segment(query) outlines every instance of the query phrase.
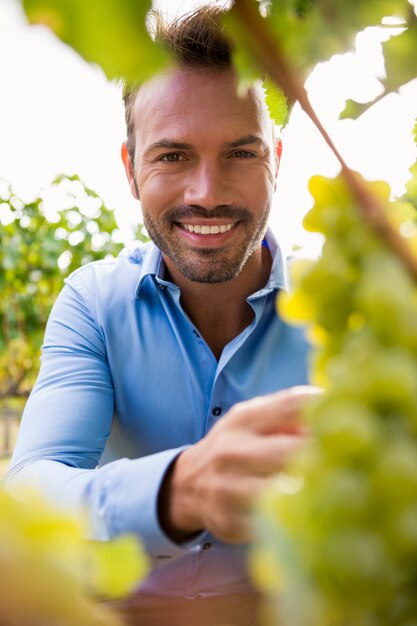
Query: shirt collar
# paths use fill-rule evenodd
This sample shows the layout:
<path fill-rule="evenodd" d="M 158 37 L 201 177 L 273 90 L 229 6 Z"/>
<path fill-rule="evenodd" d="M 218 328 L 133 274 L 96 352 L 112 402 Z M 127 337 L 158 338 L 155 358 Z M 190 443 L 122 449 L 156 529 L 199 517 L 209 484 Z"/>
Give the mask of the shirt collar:
<path fill-rule="evenodd" d="M 136 289 L 136 297 L 138 298 L 142 286 L 146 277 L 153 276 L 160 287 L 177 287 L 164 279 L 165 266 L 161 252 L 152 241 L 144 245 L 130 250 L 124 251 L 123 255 L 128 257 L 131 262 L 136 263 L 141 263 L 142 267 Z M 269 227 L 264 240 L 264 245 L 269 248 L 272 258 L 272 264 L 270 276 L 266 285 L 260 290 L 252 295 L 249 299 L 260 297 L 274 290 L 281 289 L 287 289 L 287 279 L 286 270 L 283 259 L 282 253 L 277 240 Z"/>
<path fill-rule="evenodd" d="M 155 277 L 155 280 L 165 282 L 162 278 L 164 274 L 164 263 L 161 252 L 152 241 L 146 243 L 142 243 L 136 247 L 124 249 L 119 255 L 122 256 L 127 257 L 130 263 L 141 265 L 138 283 L 137 283 L 135 293 L 137 299 L 139 297 L 139 293 L 145 281 L 148 276 Z"/>
<path fill-rule="evenodd" d="M 269 290 L 276 289 L 286 289 L 288 288 L 287 284 L 288 282 L 287 278 L 286 265 L 285 265 L 281 249 L 277 240 L 270 227 L 268 228 L 265 237 L 266 244 L 270 251 L 272 259 L 272 264 L 270 276 L 268 281 L 264 288 Z"/>

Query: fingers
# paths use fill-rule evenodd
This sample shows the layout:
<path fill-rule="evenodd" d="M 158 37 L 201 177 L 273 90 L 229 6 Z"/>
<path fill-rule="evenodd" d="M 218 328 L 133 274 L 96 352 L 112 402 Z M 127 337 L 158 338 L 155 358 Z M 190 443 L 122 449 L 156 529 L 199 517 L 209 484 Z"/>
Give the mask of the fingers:
<path fill-rule="evenodd" d="M 252 445 L 249 445 L 240 450 L 240 463 L 247 473 L 259 477 L 268 477 L 281 471 L 287 465 L 289 461 L 300 448 L 305 445 L 308 438 L 303 436 L 288 434 L 280 434 L 278 435 L 270 435 L 266 437 L 259 437 L 257 442 L 252 441 Z"/>
<path fill-rule="evenodd" d="M 224 418 L 232 421 L 234 426 L 249 429 L 260 434 L 282 433 L 299 434 L 303 432 L 304 427 L 301 423 L 302 411 L 306 403 L 322 392 L 319 388 L 311 386 L 298 386 L 271 394 L 267 396 L 260 397 L 235 405 Z"/>
<path fill-rule="evenodd" d="M 220 539 L 229 542 L 243 542 L 251 540 L 251 516 L 255 502 L 269 482 L 272 476 L 278 473 L 285 467 L 292 455 L 305 443 L 305 439 L 297 435 L 285 435 L 253 436 L 245 442 L 239 441 L 234 452 L 221 453 L 219 458 L 215 459 L 210 474 L 207 475 L 201 492 L 205 494 L 201 499 L 199 508 L 204 520 L 204 526 Z"/>
<path fill-rule="evenodd" d="M 220 473 L 234 473 L 243 475 L 266 476 L 280 471 L 290 458 L 305 442 L 307 437 L 296 434 L 274 434 L 265 436 L 251 433 L 243 435 L 236 432 L 233 443 L 231 437 L 224 441 L 219 441 L 211 461 L 212 469 Z"/>

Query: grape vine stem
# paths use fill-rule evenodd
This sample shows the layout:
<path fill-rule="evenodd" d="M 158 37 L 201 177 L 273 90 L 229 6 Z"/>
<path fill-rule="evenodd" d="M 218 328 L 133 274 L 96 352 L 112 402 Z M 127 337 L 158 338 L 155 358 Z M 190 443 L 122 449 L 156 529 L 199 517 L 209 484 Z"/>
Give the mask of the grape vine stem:
<path fill-rule="evenodd" d="M 289 99 L 298 102 L 317 128 L 339 162 L 344 179 L 356 200 L 366 222 L 385 242 L 403 263 L 417 283 L 417 260 L 404 239 L 391 225 L 386 216 L 384 205 L 367 187 L 356 173 L 348 166 L 318 117 L 309 100 L 307 93 L 297 75 L 280 49 L 279 43 L 273 33 L 267 20 L 262 17 L 259 11 L 258 3 L 253 0 L 235 0 L 233 8 L 234 15 L 239 24 L 240 30 L 245 35 L 245 41 L 251 54 L 259 65 L 277 85 L 281 87 Z"/>

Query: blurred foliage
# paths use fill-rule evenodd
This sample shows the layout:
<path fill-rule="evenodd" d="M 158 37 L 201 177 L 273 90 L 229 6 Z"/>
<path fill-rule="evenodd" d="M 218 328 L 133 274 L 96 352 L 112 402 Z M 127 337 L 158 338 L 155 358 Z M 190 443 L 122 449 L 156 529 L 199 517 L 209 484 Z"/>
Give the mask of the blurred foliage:
<path fill-rule="evenodd" d="M 392 35 L 383 45 L 386 70 L 386 77 L 382 80 L 383 95 L 396 91 L 415 77 L 414 61 L 407 52 L 417 42 L 417 18 L 412 4 L 406 0 L 265 0 L 252 0 L 258 3 L 280 50 L 296 71 L 304 75 L 319 62 L 327 60 L 334 54 L 343 53 L 353 48 L 356 34 L 368 27 L 383 25 L 384 30 Z M 99 64 L 110 79 L 123 78 L 133 82 L 145 80 L 166 66 L 169 60 L 163 49 L 152 40 L 145 27 L 147 15 L 152 5 L 151 0 L 92 0 L 88 3 L 81 0 L 22 0 L 30 22 L 47 25 L 64 41 L 72 46 L 87 60 Z M 263 73 L 238 20 L 233 18 L 233 9 L 226 15 L 225 24 L 236 45 L 234 60 L 244 86 Z M 373 101 L 363 104 L 349 99 L 341 117 L 356 117 L 372 105 Z M 278 125 L 285 123 L 286 114 L 275 117 L 276 109 L 272 108 L 271 115 Z M 396 20 L 387 22 L 387 16 Z"/>
<path fill-rule="evenodd" d="M 282 0 L 252 0 L 259 5 L 280 49 L 295 70 L 304 75 L 319 62 L 327 60 L 334 54 L 345 52 L 353 48 L 356 33 L 370 26 L 380 26 L 385 17 L 393 16 L 397 19 L 395 24 L 384 23 L 384 29 L 397 34 L 383 44 L 387 75 L 383 82 L 387 92 L 394 91 L 414 77 L 415 71 L 413 62 L 406 50 L 415 43 L 417 34 L 417 21 L 412 5 L 406 0 Z M 110 79 L 122 77 L 132 81 L 142 81 L 163 68 L 169 61 L 159 45 L 152 41 L 145 28 L 146 15 L 152 4 L 150 0 L 92 0 L 88 3 L 81 0 L 22 0 L 30 22 L 48 25 L 63 41 L 69 44 L 88 60 L 99 64 Z M 227 16 L 225 23 L 236 44 L 235 61 L 244 81 L 249 81 L 263 73 L 257 61 L 248 49 L 244 34 L 233 14 L 233 9 Z M 398 23 L 407 28 L 398 35 Z"/>
<path fill-rule="evenodd" d="M 123 78 L 134 81 L 142 81 L 164 68 L 168 62 L 167 56 L 161 47 L 153 42 L 146 28 L 146 16 L 152 4 L 151 0 L 87 0 L 23 0 L 23 4 L 30 21 L 48 26 L 65 42 L 77 50 L 86 60 L 99 64 L 111 80 Z"/>
<path fill-rule="evenodd" d="M 0 397 L 27 395 L 33 384 L 38 370 L 40 348 L 48 315 L 67 275 L 81 265 L 102 258 L 108 254 L 116 256 L 123 246 L 113 212 L 107 208 L 97 194 L 82 183 L 77 176 L 62 176 L 56 178 L 48 188 L 30 202 L 23 202 L 4 181 L 0 181 L 0 288 L 2 295 L 0 302 Z M 143 238 L 140 229 L 137 236 Z"/>
<path fill-rule="evenodd" d="M 98 598 L 115 598 L 129 593 L 144 576 L 148 568 L 147 559 L 135 537 L 125 536 L 111 542 L 88 542 L 84 541 L 85 529 L 79 521 L 56 512 L 32 494 L 22 494 L 23 503 L 0 491 L 0 607 L 0 626 L 122 626 L 119 618 L 97 602 Z"/>
<path fill-rule="evenodd" d="M 343 53 L 351 49 L 354 43 L 356 34 L 367 27 L 380 25 L 386 16 L 398 16 L 405 23 L 407 19 L 413 20 L 410 4 L 407 0 L 352 0 L 272 0 L 267 2 L 268 18 L 276 38 L 286 58 L 291 60 L 293 67 L 304 72 L 306 68 L 312 68 L 319 62 L 327 60 L 333 55 Z"/>
<path fill-rule="evenodd" d="M 409 50 L 417 46 L 417 20 L 414 6 L 407 0 L 355 0 L 351 2 L 346 0 L 261 0 L 260 5 L 265 18 L 264 33 L 253 33 L 248 23 L 248 29 L 233 9 L 226 17 L 225 21 L 236 47 L 234 57 L 236 66 L 244 83 L 251 81 L 261 72 L 266 59 L 258 55 L 257 40 L 267 35 L 272 37 L 277 55 L 282 56 L 298 77 L 304 78 L 317 63 L 325 61 L 335 54 L 342 54 L 353 49 L 357 33 L 369 27 L 382 27 L 387 40 L 382 44 L 385 62 L 386 77 L 381 82 L 381 94 L 371 102 L 361 103 L 349 99 L 340 117 L 357 117 L 387 94 L 398 91 L 402 86 L 415 78 L 415 61 Z M 249 5 L 253 0 L 236 0 L 234 5 Z"/>
<path fill-rule="evenodd" d="M 405 0 L 263 0 L 249 0 L 257 3 L 265 17 L 266 26 L 272 31 L 278 48 L 297 73 L 304 77 L 319 62 L 327 60 L 333 55 L 353 49 L 356 34 L 367 27 L 382 26 L 385 32 L 392 35 L 383 43 L 386 75 L 381 84 L 383 91 L 375 100 L 396 91 L 415 77 L 415 64 L 408 52 L 417 42 L 417 19 L 412 4 Z M 69 44 L 88 61 L 100 64 L 110 79 L 123 78 L 136 83 L 145 80 L 168 65 L 169 60 L 164 50 L 151 39 L 145 27 L 147 14 L 152 6 L 151 0 L 92 0 L 88 3 L 81 0 L 22 0 L 30 22 L 47 25 L 64 41 Z M 234 16 L 233 8 L 226 14 L 224 23 L 235 43 L 234 60 L 241 79 L 242 90 L 253 80 L 263 75 L 262 60 L 256 58 L 256 51 L 250 46 L 241 23 Z M 269 84 L 271 116 L 278 125 L 285 125 L 288 113 L 285 97 L 276 85 Z M 349 99 L 341 117 L 357 117 L 375 102 L 361 103 Z M 387 22 L 386 17 L 396 18 Z M 236 0 L 236 4 L 244 2 Z"/>
<path fill-rule="evenodd" d="M 382 80 L 382 93 L 369 102 L 361 103 L 351 99 L 347 100 L 345 108 L 340 115 L 341 119 L 352 118 L 357 118 L 383 97 L 390 93 L 395 93 L 404 85 L 416 78 L 415 64 L 414 60 L 408 52 L 417 46 L 417 20 L 415 14 L 410 8 L 409 18 L 406 29 L 402 30 L 398 26 L 385 27 L 389 30 L 393 31 L 393 36 L 386 41 L 382 43 L 383 51 L 385 62 L 386 78 Z"/>

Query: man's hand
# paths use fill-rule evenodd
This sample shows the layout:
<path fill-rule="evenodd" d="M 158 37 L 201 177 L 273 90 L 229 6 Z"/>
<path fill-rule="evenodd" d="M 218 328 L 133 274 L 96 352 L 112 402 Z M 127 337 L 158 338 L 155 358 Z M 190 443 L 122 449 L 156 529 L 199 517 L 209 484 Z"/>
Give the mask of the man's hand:
<path fill-rule="evenodd" d="M 300 386 L 237 404 L 215 425 L 205 437 L 178 457 L 163 487 L 161 502 L 161 521 L 167 532 L 177 539 L 204 528 L 225 542 L 245 542 L 251 539 L 250 526 L 251 511 L 255 500 L 272 475 L 280 471 L 290 456 L 304 442 L 306 434 L 300 415 L 303 404 L 320 391 L 316 387 Z"/>

